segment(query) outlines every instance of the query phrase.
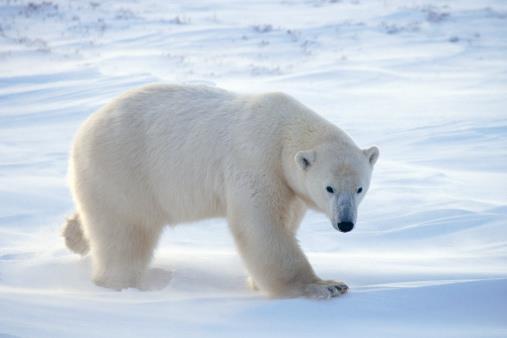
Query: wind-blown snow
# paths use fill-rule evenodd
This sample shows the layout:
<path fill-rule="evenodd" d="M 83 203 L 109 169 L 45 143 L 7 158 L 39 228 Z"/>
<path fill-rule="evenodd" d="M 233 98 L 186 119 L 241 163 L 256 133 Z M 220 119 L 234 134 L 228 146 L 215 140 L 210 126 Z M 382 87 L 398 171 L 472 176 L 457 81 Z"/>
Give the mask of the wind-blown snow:
<path fill-rule="evenodd" d="M 377 1 L 355 0 L 321 1 L 183 1 L 44 1 L 4 0 L 0 2 L 0 337 L 333 337 L 506 337 L 507 329 L 507 3 L 500 0 L 474 1 Z M 240 92 L 283 91 L 289 93 L 347 131 L 363 148 L 376 143 L 382 151 L 370 191 L 360 209 L 358 228 L 349 234 L 336 233 L 324 216 L 309 211 L 303 222 L 298 238 L 321 277 L 342 279 L 351 286 L 350 294 L 324 303 L 301 299 L 268 300 L 245 287 L 245 272 L 223 220 L 213 220 L 166 230 L 154 259 L 150 280 L 155 291 L 112 291 L 94 286 L 89 277 L 90 261 L 69 253 L 58 234 L 60 225 L 73 208 L 65 179 L 68 150 L 74 133 L 82 121 L 102 104 L 129 88 L 156 81 L 183 83 L 205 83 Z"/>

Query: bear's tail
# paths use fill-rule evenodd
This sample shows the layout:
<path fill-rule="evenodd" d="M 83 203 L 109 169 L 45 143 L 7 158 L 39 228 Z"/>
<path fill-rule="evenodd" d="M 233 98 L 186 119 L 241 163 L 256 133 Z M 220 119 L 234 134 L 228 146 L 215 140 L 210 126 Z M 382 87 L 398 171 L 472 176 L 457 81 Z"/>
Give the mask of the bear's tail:
<path fill-rule="evenodd" d="M 82 255 L 86 255 L 89 251 L 89 244 L 87 239 L 85 238 L 80 221 L 79 215 L 75 212 L 73 215 L 67 218 L 65 223 L 63 227 L 62 234 L 65 240 L 66 245 L 69 249 L 78 254 Z"/>

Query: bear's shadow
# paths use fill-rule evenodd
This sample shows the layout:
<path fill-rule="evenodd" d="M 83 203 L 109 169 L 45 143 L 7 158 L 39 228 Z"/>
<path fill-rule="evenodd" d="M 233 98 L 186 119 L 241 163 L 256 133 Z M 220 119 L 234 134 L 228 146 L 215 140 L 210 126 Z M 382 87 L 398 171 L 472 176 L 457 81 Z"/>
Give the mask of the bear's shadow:
<path fill-rule="evenodd" d="M 170 283 L 173 277 L 173 271 L 168 270 L 159 268 L 150 268 L 147 272 L 145 277 L 142 283 L 141 289 L 144 291 L 156 291 L 161 290 L 167 287 Z"/>

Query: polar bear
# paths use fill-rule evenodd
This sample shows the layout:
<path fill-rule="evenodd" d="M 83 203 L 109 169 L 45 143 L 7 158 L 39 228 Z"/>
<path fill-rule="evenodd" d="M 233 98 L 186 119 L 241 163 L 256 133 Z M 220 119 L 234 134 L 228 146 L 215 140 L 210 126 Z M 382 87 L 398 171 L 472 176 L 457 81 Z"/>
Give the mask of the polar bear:
<path fill-rule="evenodd" d="M 75 214 L 67 220 L 63 232 L 68 248 L 80 254 L 91 253 L 93 281 L 98 285 L 115 289 L 133 287 L 142 288 L 144 276 L 164 226 L 197 221 L 207 218 L 225 217 L 254 286 L 268 295 L 276 297 L 292 297 L 331 298 L 346 292 L 348 287 L 340 281 L 319 279 L 294 237 L 307 207 L 328 215 L 334 228 L 342 232 L 351 231 L 356 221 L 358 205 L 368 190 L 373 167 L 379 155 L 377 147 L 361 150 L 347 134 L 291 97 L 281 93 L 245 95 L 205 86 L 148 85 L 147 86 L 127 92 L 90 116 L 79 129 L 71 151 L 69 167 L 69 182 L 76 209 Z"/>

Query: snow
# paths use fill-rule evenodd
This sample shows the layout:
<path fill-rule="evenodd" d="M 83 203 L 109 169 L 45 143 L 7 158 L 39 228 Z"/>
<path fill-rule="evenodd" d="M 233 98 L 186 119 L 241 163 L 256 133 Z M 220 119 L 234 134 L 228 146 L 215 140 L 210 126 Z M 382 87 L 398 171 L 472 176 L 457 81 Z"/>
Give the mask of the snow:
<path fill-rule="evenodd" d="M 81 1 L 59 0 L 44 1 L 6 0 L 0 3 L 0 337 L 310 337 L 507 337 L 507 6 L 504 1 L 367 0 L 244 1 Z M 211 220 L 165 230 L 148 278 L 154 291 L 125 290 L 119 293 L 95 286 L 89 279 L 90 260 L 69 253 L 59 235 L 60 225 L 73 208 L 65 179 L 68 150 L 76 129 L 89 114 L 116 95 L 128 89 L 154 81 L 209 84 L 240 92 L 286 91 L 347 131 L 363 148 L 376 143 L 382 150 L 371 190 L 361 206 L 357 228 L 349 234 L 336 233 L 324 216 L 310 211 L 304 219 L 298 238 L 320 277 L 341 279 L 352 287 L 348 295 L 329 301 L 267 299 L 245 287 L 246 273 L 223 220 Z"/>

